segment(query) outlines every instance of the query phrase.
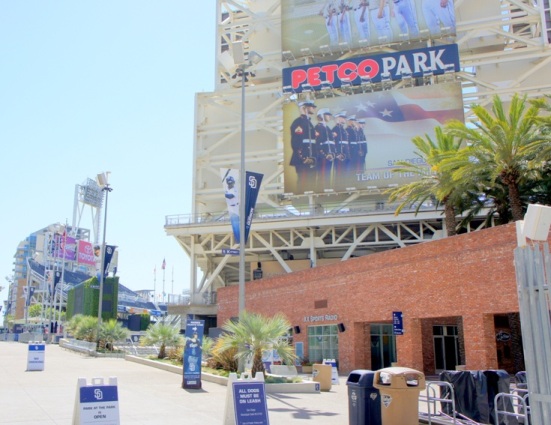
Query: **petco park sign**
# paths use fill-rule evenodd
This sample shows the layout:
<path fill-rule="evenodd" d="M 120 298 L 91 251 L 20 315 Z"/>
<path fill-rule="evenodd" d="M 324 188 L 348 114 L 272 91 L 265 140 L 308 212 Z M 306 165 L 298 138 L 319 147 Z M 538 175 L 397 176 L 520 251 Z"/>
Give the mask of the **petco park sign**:
<path fill-rule="evenodd" d="M 322 84 L 329 84 L 334 88 L 341 87 L 343 80 L 349 82 L 353 85 L 360 85 L 363 79 L 373 82 L 381 81 L 381 76 L 387 76 L 394 80 L 401 79 L 405 74 L 414 77 L 422 77 L 425 73 L 430 72 L 435 75 L 442 74 L 447 71 L 459 72 L 459 61 L 458 46 L 454 44 L 441 46 L 355 58 L 339 61 L 308 65 L 283 69 L 283 87 L 291 87 L 295 92 L 299 93 L 303 91 L 304 85 L 309 85 L 315 90 L 322 89 Z"/>

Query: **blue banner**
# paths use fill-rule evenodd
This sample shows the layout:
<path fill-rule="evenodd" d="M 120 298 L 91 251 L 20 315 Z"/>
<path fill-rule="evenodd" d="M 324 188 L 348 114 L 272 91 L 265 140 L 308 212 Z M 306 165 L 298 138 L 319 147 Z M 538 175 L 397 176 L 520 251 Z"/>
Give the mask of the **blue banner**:
<path fill-rule="evenodd" d="M 263 177 L 263 174 L 246 171 L 246 200 L 245 209 L 246 213 L 245 228 L 245 243 L 248 239 L 249 231 L 251 226 L 257 199 Z"/>
<path fill-rule="evenodd" d="M 233 169 L 221 169 L 221 175 L 224 188 L 224 193 L 229 213 L 230 221 L 236 242 L 240 242 L 240 203 L 239 194 L 240 190 L 239 174 L 239 170 Z M 263 174 L 246 171 L 245 198 L 245 242 L 247 241 L 256 203 L 262 180 Z M 225 254 L 236 255 L 232 251 Z"/>
<path fill-rule="evenodd" d="M 185 342 L 183 356 L 183 388 L 188 389 L 201 389 L 201 372 L 202 350 L 202 343 L 204 331 L 204 320 L 187 320 L 185 331 Z"/>
<path fill-rule="evenodd" d="M 434 75 L 444 74 L 446 72 L 456 72 L 460 70 L 459 54 L 457 43 L 439 46 L 366 56 L 331 62 L 312 64 L 283 69 L 283 87 L 297 93 L 303 92 L 305 85 L 308 89 L 319 90 L 326 87 L 339 88 L 345 83 L 353 85 L 361 85 L 363 81 L 368 81 L 373 83 L 381 81 L 383 77 L 398 80 L 407 75 L 414 78 L 422 77 L 427 73 Z"/>

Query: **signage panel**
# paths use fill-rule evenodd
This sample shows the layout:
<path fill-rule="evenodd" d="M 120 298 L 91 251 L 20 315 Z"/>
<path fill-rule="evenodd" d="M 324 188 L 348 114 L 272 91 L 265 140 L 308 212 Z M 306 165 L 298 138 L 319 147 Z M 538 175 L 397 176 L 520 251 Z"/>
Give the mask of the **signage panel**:
<path fill-rule="evenodd" d="M 323 98 L 299 103 L 290 103 L 283 105 L 284 141 L 284 192 L 299 195 L 308 193 L 347 192 L 354 190 L 385 188 L 406 184 L 421 178 L 417 175 L 393 171 L 397 161 L 405 161 L 424 166 L 424 162 L 415 152 L 415 147 L 411 140 L 415 137 L 427 135 L 434 138 L 434 127 L 445 125 L 450 120 L 464 121 L 463 97 L 460 84 L 455 82 L 441 84 Z M 427 166 L 427 174 L 431 173 Z"/>
<path fill-rule="evenodd" d="M 414 41 L 446 37 L 454 37 L 456 33 L 456 20 L 453 0 L 353 0 L 347 1 L 325 0 L 281 0 L 282 29 L 282 50 L 293 57 L 338 55 L 353 50 L 370 48 Z"/>
<path fill-rule="evenodd" d="M 402 312 L 400 311 L 396 311 L 392 313 L 393 317 L 393 334 L 396 335 L 403 335 L 403 321 Z"/>
<path fill-rule="evenodd" d="M 360 85 L 364 82 L 376 83 L 381 81 L 383 77 L 398 81 L 406 76 L 413 78 L 422 77 L 427 73 L 438 75 L 448 72 L 458 72 L 460 68 L 458 45 L 452 44 L 432 47 L 351 58 L 344 60 L 311 64 L 283 69 L 283 87 L 289 87 L 296 93 L 301 93 L 306 86 L 310 90 L 320 90 L 327 87 L 340 88 L 344 82 L 353 85 Z"/>

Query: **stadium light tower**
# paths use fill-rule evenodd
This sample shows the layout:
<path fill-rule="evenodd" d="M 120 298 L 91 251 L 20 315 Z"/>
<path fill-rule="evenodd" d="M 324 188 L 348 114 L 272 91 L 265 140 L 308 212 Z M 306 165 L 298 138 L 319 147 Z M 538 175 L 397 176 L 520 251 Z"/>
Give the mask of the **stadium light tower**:
<path fill-rule="evenodd" d="M 104 213 L 103 234 L 101 254 L 101 263 L 100 276 L 98 308 L 98 326 L 102 323 L 102 312 L 103 294 L 105 261 L 106 239 L 107 212 L 108 206 L 108 194 L 113 190 L 109 184 L 109 176 L 110 172 L 103 172 L 105 173 L 98 174 L 96 179 L 98 184 L 105 193 L 105 206 Z"/>

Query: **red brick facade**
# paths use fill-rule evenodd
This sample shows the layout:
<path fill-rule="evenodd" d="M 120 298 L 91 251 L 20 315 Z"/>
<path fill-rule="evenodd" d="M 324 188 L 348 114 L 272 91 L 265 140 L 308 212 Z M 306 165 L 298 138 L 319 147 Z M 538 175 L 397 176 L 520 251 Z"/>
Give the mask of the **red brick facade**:
<path fill-rule="evenodd" d="M 337 315 L 336 320 L 325 321 L 321 324 L 343 323 L 346 331 L 339 333 L 339 369 L 345 373 L 355 369 L 370 369 L 369 323 L 391 323 L 393 310 L 403 312 L 404 334 L 396 337 L 397 360 L 400 365 L 414 368 L 429 373 L 434 373 L 434 353 L 432 337 L 432 324 L 457 325 L 461 330 L 461 349 L 466 369 L 493 369 L 498 367 L 498 353 L 494 323 L 494 316 L 518 312 L 518 305 L 513 254 L 517 242 L 514 223 L 480 231 L 353 259 L 333 265 L 319 267 L 282 276 L 246 282 L 246 310 L 268 315 L 282 312 L 288 317 L 292 325 L 307 329 L 306 316 Z M 238 314 L 237 286 L 218 289 L 218 325 Z M 303 341 L 307 353 L 307 332 L 295 335 L 294 341 Z"/>

